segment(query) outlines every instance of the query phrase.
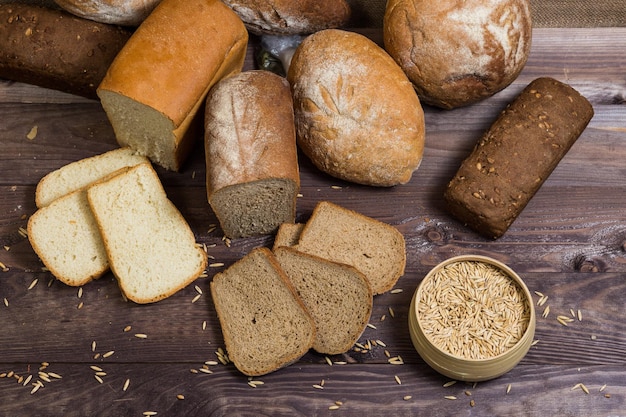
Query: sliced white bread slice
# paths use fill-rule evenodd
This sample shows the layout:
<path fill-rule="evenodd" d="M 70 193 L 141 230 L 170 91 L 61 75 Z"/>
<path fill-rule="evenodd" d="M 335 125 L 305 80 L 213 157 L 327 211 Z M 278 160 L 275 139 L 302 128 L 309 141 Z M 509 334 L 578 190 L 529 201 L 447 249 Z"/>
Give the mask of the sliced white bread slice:
<path fill-rule="evenodd" d="M 300 235 L 297 246 L 298 250 L 337 262 L 353 266 L 364 273 L 370 284 L 374 295 L 383 293 L 391 289 L 404 273 L 406 262 L 406 252 L 404 236 L 393 226 L 327 201 L 322 201 L 317 204 Z"/>
<path fill-rule="evenodd" d="M 257 376 L 269 373 L 295 362 L 312 347 L 315 336 L 314 323 L 271 251 L 263 246 L 253 250 L 221 273 L 215 275 L 210 285 L 212 297 L 220 323 L 229 358 L 244 375 Z"/>
<path fill-rule="evenodd" d="M 119 148 L 91 157 L 85 158 L 68 164 L 56 170 L 49 173 L 41 179 L 37 186 L 35 194 L 35 202 L 38 208 L 44 207 L 48 205 L 57 198 L 74 191 L 85 187 L 122 168 L 148 162 L 147 158 L 139 155 L 134 151 L 129 148 Z"/>
<path fill-rule="evenodd" d="M 373 305 L 373 298 L 372 291 L 367 280 L 363 274 L 355 268 L 351 266 L 334 262 L 301 252 L 289 247 L 281 246 L 274 251 L 276 258 L 313 319 L 316 327 L 316 337 L 312 348 L 320 353 L 332 355 L 346 352 L 354 345 L 363 332 L 370 318 Z"/>
<path fill-rule="evenodd" d="M 168 198 L 157 174 L 149 162 L 126 169 L 120 174 L 90 186 L 87 191 L 88 200 L 103 239 L 111 269 L 118 280 L 121 291 L 128 299 L 137 303 L 150 303 L 169 297 L 195 280 L 206 269 L 207 255 L 196 243 L 194 234 L 178 209 Z"/>
<path fill-rule="evenodd" d="M 81 286 L 94 279 L 98 278 L 108 270 L 108 260 L 102 239 L 88 203 L 86 191 L 81 189 L 54 200 L 52 203 L 36 211 L 30 218 L 27 226 L 28 238 L 35 252 L 44 264 L 57 279 L 70 286 Z"/>

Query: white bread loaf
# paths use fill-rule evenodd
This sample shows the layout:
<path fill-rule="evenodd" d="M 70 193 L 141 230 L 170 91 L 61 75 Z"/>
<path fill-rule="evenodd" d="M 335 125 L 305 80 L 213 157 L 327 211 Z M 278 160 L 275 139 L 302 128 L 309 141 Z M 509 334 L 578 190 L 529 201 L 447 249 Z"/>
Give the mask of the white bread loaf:
<path fill-rule="evenodd" d="M 280 265 L 315 323 L 316 335 L 312 348 L 322 354 L 340 354 L 349 350 L 362 334 L 370 318 L 373 306 L 373 297 L 371 288 L 365 276 L 354 267 L 330 261 L 283 246 L 273 250 Z"/>
<path fill-rule="evenodd" d="M 207 176 L 207 192 L 208 200 L 220 223 L 225 235 L 231 238 L 235 238 L 274 233 L 283 222 L 294 222 L 297 195 L 299 191 L 299 175 L 292 102 L 289 84 L 284 78 L 266 71 L 247 71 L 223 79 L 213 87 L 207 98 L 205 124 L 205 145 Z"/>
<path fill-rule="evenodd" d="M 374 295 L 383 293 L 391 289 L 404 273 L 406 262 L 406 250 L 404 237 L 395 227 L 327 201 L 321 201 L 317 205 L 302 231 L 296 247 L 300 251 L 336 262 L 351 265 L 363 273 L 369 282 Z"/>
<path fill-rule="evenodd" d="M 304 39 L 293 56 L 287 77 L 292 86 L 298 145 L 319 169 L 341 179 L 367 185 L 380 186 L 391 186 L 408 182 L 422 160 L 425 130 L 423 110 L 411 83 L 402 70 L 384 50 L 364 36 L 356 33 L 333 29 L 316 32 Z"/>
<path fill-rule="evenodd" d="M 148 162 L 124 170 L 119 174 L 90 186 L 87 191 L 88 200 L 102 237 L 111 269 L 118 281 L 121 290 L 126 298 L 137 303 L 151 303 L 168 297 L 195 280 L 203 271 L 206 266 L 207 258 L 206 254 L 196 243 L 194 234 L 180 212 L 168 198 L 156 172 Z"/>
<path fill-rule="evenodd" d="M 97 91 L 120 145 L 127 146 L 150 158 L 153 162 L 171 170 L 179 170 L 196 139 L 201 135 L 202 117 L 196 117 L 201 109 L 209 89 L 220 79 L 242 69 L 246 52 L 248 36 L 241 19 L 229 8 L 218 0 L 163 0 L 140 26 L 115 58 Z"/>
<path fill-rule="evenodd" d="M 86 158 L 67 164 L 56 170 L 49 173 L 42 178 L 37 185 L 35 196 L 35 201 L 38 208 L 49 205 L 52 201 L 66 194 L 85 187 L 122 168 L 148 162 L 147 158 L 138 154 L 129 148 L 119 148 L 91 157 Z"/>
<path fill-rule="evenodd" d="M 284 35 L 309 34 L 324 29 L 342 27 L 347 23 L 351 15 L 350 4 L 345 0 L 223 0 L 230 7 L 241 17 L 249 31 L 257 35 L 265 34 Z"/>
<path fill-rule="evenodd" d="M 148 16 L 161 0 L 54 0 L 57 5 L 69 12 L 77 16 L 98 22 L 126 26 L 137 26 Z"/>
<path fill-rule="evenodd" d="M 28 237 L 32 247 L 43 263 L 58 280 L 70 286 L 80 286 L 100 277 L 109 269 L 106 251 L 96 223 L 87 200 L 87 195 L 85 189 L 78 189 L 55 200 L 35 212 L 30 218 L 27 225 Z"/>
<path fill-rule="evenodd" d="M 530 51 L 532 31 L 530 0 L 468 0 L 464 1 L 448 0 L 433 1 L 417 0 L 388 0 L 383 23 L 384 47 L 404 70 L 415 86 L 421 100 L 425 103 L 448 109 L 471 104 L 487 98 L 509 85 L 523 69 Z"/>
<path fill-rule="evenodd" d="M 216 274 L 210 284 L 211 294 L 220 323 L 228 356 L 240 372 L 250 376 L 256 376 L 270 373 L 294 362 L 304 355 L 311 347 L 315 338 L 315 330 L 314 323 L 270 249 L 260 247 L 253 250 L 222 272 Z"/>

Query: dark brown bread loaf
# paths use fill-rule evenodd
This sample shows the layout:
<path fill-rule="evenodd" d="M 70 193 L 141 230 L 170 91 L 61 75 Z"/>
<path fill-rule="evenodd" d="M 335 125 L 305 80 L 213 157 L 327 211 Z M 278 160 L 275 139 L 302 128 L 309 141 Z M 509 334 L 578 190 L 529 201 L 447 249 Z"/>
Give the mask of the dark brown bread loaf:
<path fill-rule="evenodd" d="M 457 218 L 485 236 L 495 238 L 502 236 L 541 186 L 586 127 L 594 113 L 590 102 L 571 87 L 551 78 L 539 78 L 530 83 L 504 111 L 480 139 L 471 153 L 463 162 L 458 171 L 445 190 L 444 197 L 449 210 Z"/>
<path fill-rule="evenodd" d="M 131 35 L 130 31 L 119 27 L 76 17 L 66 12 L 27 4 L 8 3 L 0 5 L 0 77 L 62 91 L 90 98 L 96 99 L 96 89 L 114 58 Z"/>

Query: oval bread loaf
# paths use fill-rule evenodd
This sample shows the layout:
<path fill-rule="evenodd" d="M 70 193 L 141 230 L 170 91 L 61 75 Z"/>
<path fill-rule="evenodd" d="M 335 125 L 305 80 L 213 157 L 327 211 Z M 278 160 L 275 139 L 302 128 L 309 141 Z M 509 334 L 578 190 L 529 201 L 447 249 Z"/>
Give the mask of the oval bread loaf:
<path fill-rule="evenodd" d="M 57 5 L 67 11 L 77 16 L 99 22 L 127 26 L 138 26 L 151 12 L 158 4 L 162 0 L 54 0 Z"/>
<path fill-rule="evenodd" d="M 388 0 L 383 25 L 384 47 L 403 69 L 414 84 L 420 98 L 425 103 L 448 109 L 475 103 L 492 95 L 509 85 L 518 75 L 526 63 L 530 50 L 532 26 L 529 0 L 448 0 L 438 1 L 414 0 Z"/>
<path fill-rule="evenodd" d="M 241 18 L 250 32 L 257 35 L 265 34 L 286 35 L 308 34 L 324 29 L 341 27 L 348 22 L 351 15 L 351 9 L 346 0 L 224 0 L 225 4 L 232 8 Z"/>
<path fill-rule="evenodd" d="M 309 36 L 300 45 L 293 56 L 288 74 L 292 88 L 298 145 L 319 169 L 331 175 L 344 180 L 372 186 L 391 186 L 408 182 L 421 161 L 424 147 L 424 114 L 419 100 L 409 80 L 402 70 L 384 50 L 363 35 L 336 29 L 328 29 Z"/>

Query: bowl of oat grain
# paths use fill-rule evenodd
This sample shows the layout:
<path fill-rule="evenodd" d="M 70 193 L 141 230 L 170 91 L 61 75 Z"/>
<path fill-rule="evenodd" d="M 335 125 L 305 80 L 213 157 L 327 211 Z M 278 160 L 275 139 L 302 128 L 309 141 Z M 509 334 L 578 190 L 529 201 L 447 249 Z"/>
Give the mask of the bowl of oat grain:
<path fill-rule="evenodd" d="M 536 319 L 531 294 L 521 278 L 508 266 L 492 258 L 476 255 L 464 255 L 448 259 L 435 267 L 426 275 L 415 292 L 409 311 L 409 329 L 412 341 L 417 351 L 427 364 L 440 373 L 456 380 L 476 382 L 496 378 L 509 371 L 519 363 L 529 350 L 534 337 Z"/>

